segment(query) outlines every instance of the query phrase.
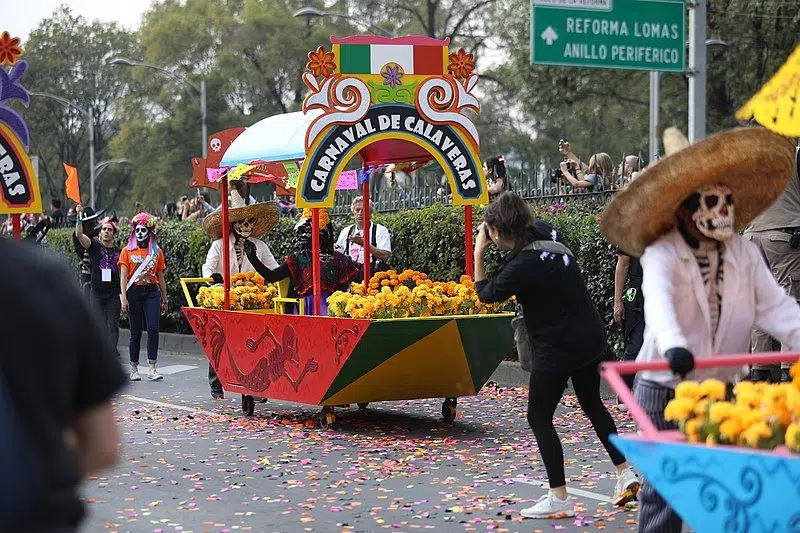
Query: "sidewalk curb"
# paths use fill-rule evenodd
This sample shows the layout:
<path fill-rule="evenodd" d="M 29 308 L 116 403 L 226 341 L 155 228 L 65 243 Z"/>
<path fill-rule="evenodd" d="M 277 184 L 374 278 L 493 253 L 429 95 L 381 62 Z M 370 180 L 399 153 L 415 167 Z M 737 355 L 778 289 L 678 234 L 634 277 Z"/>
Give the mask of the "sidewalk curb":
<path fill-rule="evenodd" d="M 205 354 L 194 335 L 167 333 L 161 332 L 159 336 L 159 351 L 178 353 L 193 356 L 205 361 Z M 530 379 L 530 374 L 522 369 L 518 361 L 502 361 L 499 366 L 488 380 L 505 387 L 528 387 Z M 130 333 L 128 329 L 120 329 L 118 349 L 123 356 L 127 356 Z M 601 379 L 600 390 L 602 398 L 611 398 L 615 396 L 606 382 Z M 147 338 L 147 333 L 143 332 L 141 345 L 142 353 L 146 352 Z M 575 394 L 570 381 L 567 388 L 568 393 Z"/>

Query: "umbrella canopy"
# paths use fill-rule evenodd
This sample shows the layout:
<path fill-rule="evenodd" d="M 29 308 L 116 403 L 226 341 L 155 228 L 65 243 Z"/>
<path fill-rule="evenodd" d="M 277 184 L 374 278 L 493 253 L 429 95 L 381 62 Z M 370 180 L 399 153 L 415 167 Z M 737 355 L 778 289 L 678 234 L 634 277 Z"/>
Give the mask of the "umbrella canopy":
<path fill-rule="evenodd" d="M 230 167 L 240 164 L 248 164 L 255 161 L 272 162 L 299 160 L 305 157 L 304 143 L 307 130 L 312 121 L 323 113 L 318 110 L 312 110 L 307 113 L 297 112 L 275 115 L 264 119 L 250 126 L 233 141 L 220 162 L 220 167 Z"/>

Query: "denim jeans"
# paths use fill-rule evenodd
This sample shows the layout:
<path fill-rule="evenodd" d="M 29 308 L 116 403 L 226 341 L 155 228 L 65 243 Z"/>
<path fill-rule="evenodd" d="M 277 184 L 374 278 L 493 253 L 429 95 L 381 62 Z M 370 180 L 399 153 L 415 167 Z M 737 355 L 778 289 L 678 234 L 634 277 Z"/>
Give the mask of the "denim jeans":
<path fill-rule="evenodd" d="M 132 286 L 127 292 L 127 296 L 129 304 L 130 340 L 129 344 L 130 362 L 134 365 L 138 364 L 143 325 L 146 324 L 148 336 L 147 351 L 148 363 L 155 364 L 157 360 L 159 339 L 159 334 L 161 299 L 157 285 Z"/>
<path fill-rule="evenodd" d="M 116 293 L 110 294 L 106 294 L 93 292 L 94 300 L 98 307 L 102 319 L 109 334 L 109 338 L 116 352 L 119 353 L 117 348 L 119 337 L 119 323 L 121 308 L 120 296 Z"/>

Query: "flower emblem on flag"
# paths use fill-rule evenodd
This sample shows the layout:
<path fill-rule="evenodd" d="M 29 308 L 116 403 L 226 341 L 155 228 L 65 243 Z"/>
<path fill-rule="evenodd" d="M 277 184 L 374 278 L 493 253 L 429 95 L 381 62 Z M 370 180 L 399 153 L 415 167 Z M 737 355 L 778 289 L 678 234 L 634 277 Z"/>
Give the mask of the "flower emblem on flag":
<path fill-rule="evenodd" d="M 403 69 L 399 64 L 392 62 L 385 64 L 380 73 L 383 78 L 383 84 L 393 88 L 402 84 L 402 78 L 405 73 Z"/>
<path fill-rule="evenodd" d="M 448 70 L 455 78 L 468 78 L 471 73 L 475 70 L 474 59 L 473 54 L 468 53 L 462 48 L 455 53 L 449 54 L 449 61 Z"/>
<path fill-rule="evenodd" d="M 325 78 L 330 77 L 336 69 L 336 65 L 334 61 L 334 53 L 326 51 L 323 47 L 319 46 L 315 51 L 308 52 L 308 60 L 305 68 L 315 76 Z"/>
<path fill-rule="evenodd" d="M 0 65 L 13 65 L 16 61 L 16 60 L 22 53 L 20 46 L 20 38 L 16 37 L 12 38 L 8 31 L 4 31 L 0 37 Z"/>

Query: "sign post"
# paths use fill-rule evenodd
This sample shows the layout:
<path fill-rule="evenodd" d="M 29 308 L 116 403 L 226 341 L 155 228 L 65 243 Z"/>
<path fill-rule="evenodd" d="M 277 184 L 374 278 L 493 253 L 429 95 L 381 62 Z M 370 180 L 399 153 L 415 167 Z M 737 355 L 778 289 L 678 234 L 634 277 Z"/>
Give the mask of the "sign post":
<path fill-rule="evenodd" d="M 531 33 L 531 62 L 535 64 L 561 66 L 679 72 L 685 72 L 685 0 L 532 0 Z"/>

